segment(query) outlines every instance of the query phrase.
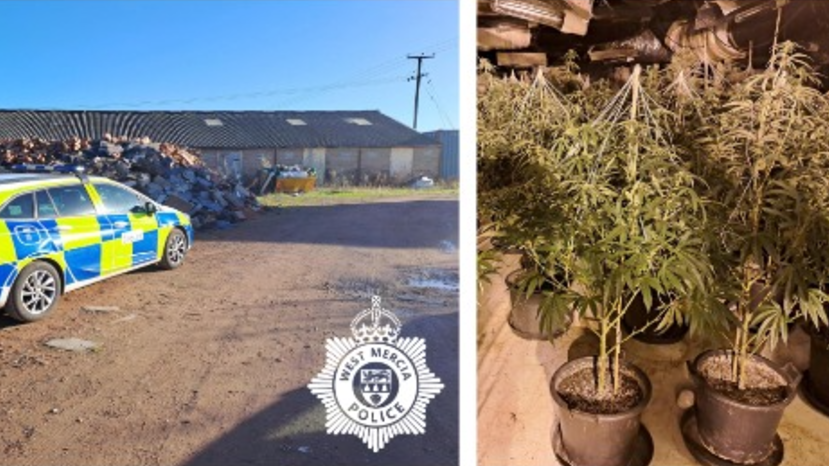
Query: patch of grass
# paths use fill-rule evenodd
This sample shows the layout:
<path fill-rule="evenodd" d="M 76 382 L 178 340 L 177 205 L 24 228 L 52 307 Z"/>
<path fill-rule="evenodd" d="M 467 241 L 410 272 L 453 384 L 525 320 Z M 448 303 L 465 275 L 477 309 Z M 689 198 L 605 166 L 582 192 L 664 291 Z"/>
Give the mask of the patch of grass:
<path fill-rule="evenodd" d="M 403 197 L 457 196 L 459 191 L 457 184 L 451 185 L 439 185 L 432 188 L 423 189 L 388 187 L 320 187 L 310 192 L 296 195 L 281 193 L 273 193 L 257 197 L 261 205 L 269 207 L 281 207 L 361 203 L 384 199 Z"/>

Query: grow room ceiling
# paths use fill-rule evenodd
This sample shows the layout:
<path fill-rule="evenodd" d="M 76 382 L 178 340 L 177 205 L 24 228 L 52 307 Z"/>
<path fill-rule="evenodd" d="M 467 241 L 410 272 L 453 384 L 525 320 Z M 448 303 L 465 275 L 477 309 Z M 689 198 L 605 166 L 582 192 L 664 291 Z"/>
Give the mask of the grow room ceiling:
<path fill-rule="evenodd" d="M 732 60 L 747 65 L 750 59 L 753 67 L 760 67 L 765 64 L 778 29 L 778 41 L 792 40 L 800 44 L 824 73 L 829 66 L 829 4 L 827 0 L 478 0 L 478 54 L 503 69 L 517 69 L 556 65 L 569 49 L 578 52 L 583 68 L 590 73 L 602 73 L 635 63 L 666 63 L 680 50 L 692 50 L 701 60 L 718 61 Z"/>

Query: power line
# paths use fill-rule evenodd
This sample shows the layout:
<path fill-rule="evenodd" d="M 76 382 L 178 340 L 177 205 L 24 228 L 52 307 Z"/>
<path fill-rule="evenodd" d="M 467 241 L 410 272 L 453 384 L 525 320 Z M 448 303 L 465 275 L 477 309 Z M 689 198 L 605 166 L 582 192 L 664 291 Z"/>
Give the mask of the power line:
<path fill-rule="evenodd" d="M 91 106 L 78 105 L 73 108 L 87 109 L 91 110 L 118 107 L 141 107 L 149 105 L 164 105 L 180 103 L 193 103 L 201 101 L 209 101 L 236 100 L 246 98 L 264 97 L 285 94 L 304 94 L 310 92 L 323 92 L 347 88 L 361 87 L 392 82 L 401 82 L 406 79 L 406 76 L 398 76 L 390 78 L 378 79 L 351 82 L 339 84 L 332 84 L 312 87 L 263 91 L 223 95 L 221 96 L 190 98 L 186 99 L 171 99 L 151 101 L 151 100 L 129 103 L 115 103 L 103 105 Z"/>
<path fill-rule="evenodd" d="M 408 62 L 406 56 L 407 55 L 399 55 L 373 67 L 357 73 L 357 76 L 363 76 L 368 73 L 376 72 L 377 68 L 382 68 L 392 64 L 402 65 Z M 436 51 L 440 51 L 445 50 L 452 46 L 458 40 L 457 35 L 455 37 L 443 40 L 425 47 L 421 47 L 422 50 L 425 49 Z"/>
<path fill-rule="evenodd" d="M 326 93 L 339 89 L 339 86 L 348 82 L 345 80 L 340 80 L 328 85 L 329 89 L 320 90 L 318 91 L 305 93 L 286 100 L 279 101 L 273 106 L 282 108 L 315 98 L 317 98 Z M 387 65 L 382 68 L 375 67 L 376 71 L 372 73 L 361 73 L 361 76 L 367 76 L 370 74 L 375 78 L 383 76 L 398 70 L 404 63 L 400 63 L 393 65 Z M 402 75 L 400 80 L 405 81 L 407 77 Z M 358 77 L 358 75 L 354 75 L 353 77 Z"/>
<path fill-rule="evenodd" d="M 383 84 L 406 78 L 387 78 L 380 80 L 376 78 L 390 73 L 406 64 L 407 60 L 403 54 L 385 61 L 340 80 L 324 85 L 304 88 L 286 89 L 275 89 L 244 93 L 225 94 L 216 96 L 206 96 L 181 99 L 144 100 L 130 103 L 126 102 L 91 105 L 74 105 L 68 109 L 85 109 L 89 110 L 119 107 L 140 107 L 150 105 L 163 105 L 201 102 L 234 100 L 243 98 L 266 97 L 283 94 L 305 94 L 315 98 L 320 94 L 337 90 L 374 84 Z M 459 37 L 455 36 L 432 44 L 429 48 L 444 50 L 456 43 Z M 293 100 L 293 102 L 301 101 L 305 98 L 299 97 Z M 372 80 L 364 80 L 367 76 L 371 76 Z M 67 109 L 63 108 L 49 108 L 53 110 Z"/>
<path fill-rule="evenodd" d="M 352 77 L 364 76 L 368 74 L 382 74 L 387 73 L 402 67 L 408 63 L 408 60 L 404 54 L 395 58 L 387 61 L 371 68 L 355 74 Z M 424 47 L 432 50 L 436 53 L 452 48 L 457 41 L 456 37 L 441 41 L 430 47 Z M 279 107 L 291 105 L 308 100 L 320 97 L 323 93 L 319 93 L 309 94 L 304 97 L 299 97 L 285 101 L 278 102 Z"/>
<path fill-rule="evenodd" d="M 437 90 L 433 85 L 431 79 L 426 81 L 426 86 L 424 89 L 434 104 L 439 113 L 441 117 L 450 129 L 456 129 L 454 124 L 451 119 L 448 115 L 443 109 L 439 102 L 437 95 Z"/>
<path fill-rule="evenodd" d="M 380 84 L 399 83 L 403 82 L 408 78 L 405 76 L 396 76 L 396 77 L 372 81 L 368 81 L 358 86 L 329 86 L 316 92 L 312 97 L 317 97 L 325 93 L 352 87 L 361 87 L 372 86 Z M 278 107 L 283 108 L 290 106 L 294 104 L 308 99 L 309 97 L 305 96 L 301 96 L 293 99 L 282 101 Z"/>

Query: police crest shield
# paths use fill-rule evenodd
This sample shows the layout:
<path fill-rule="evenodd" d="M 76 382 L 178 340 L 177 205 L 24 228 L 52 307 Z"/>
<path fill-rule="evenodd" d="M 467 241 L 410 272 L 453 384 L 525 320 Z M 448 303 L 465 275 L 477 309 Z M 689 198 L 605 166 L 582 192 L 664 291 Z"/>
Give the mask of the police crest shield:
<path fill-rule="evenodd" d="M 428 404 L 445 386 L 428 368 L 425 361 L 426 342 L 421 338 L 398 338 L 402 325 L 395 315 L 381 306 L 379 296 L 373 296 L 371 308 L 363 310 L 351 322 L 352 338 L 328 338 L 326 345 L 326 365 L 307 387 L 322 401 L 326 408 L 326 433 L 337 435 L 349 434 L 358 436 L 373 452 L 378 452 L 396 435 L 425 433 L 425 411 Z"/>

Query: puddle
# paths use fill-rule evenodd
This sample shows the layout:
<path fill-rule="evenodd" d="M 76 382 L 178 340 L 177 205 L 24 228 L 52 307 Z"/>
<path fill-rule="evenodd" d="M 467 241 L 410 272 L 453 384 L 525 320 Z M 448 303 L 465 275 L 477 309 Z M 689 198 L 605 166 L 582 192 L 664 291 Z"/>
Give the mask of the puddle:
<path fill-rule="evenodd" d="M 438 248 L 442 252 L 448 254 L 456 253 L 457 251 L 457 246 L 451 241 L 446 240 L 442 240 L 439 244 Z"/>
<path fill-rule="evenodd" d="M 414 288 L 432 290 L 449 293 L 459 293 L 459 277 L 457 272 L 451 272 L 443 270 L 433 269 L 424 269 L 410 274 L 406 282 L 407 286 Z"/>
<path fill-rule="evenodd" d="M 367 303 L 373 295 L 381 296 L 386 303 L 393 306 L 399 303 L 414 303 L 432 306 L 444 306 L 458 297 L 459 289 L 459 273 L 454 270 L 432 269 L 410 269 L 404 271 L 401 278 L 391 283 L 369 278 L 355 279 L 323 284 L 323 289 Z"/>
<path fill-rule="evenodd" d="M 377 280 L 367 279 L 358 279 L 356 280 L 349 280 L 331 284 L 326 284 L 325 287 L 338 293 L 354 298 L 362 300 L 370 300 L 372 296 L 377 295 L 383 297 L 391 295 L 389 284 Z"/>
<path fill-rule="evenodd" d="M 458 284 L 450 281 L 437 279 L 410 279 L 407 286 L 418 288 L 424 288 L 435 289 L 445 291 L 456 292 L 460 290 Z"/>

